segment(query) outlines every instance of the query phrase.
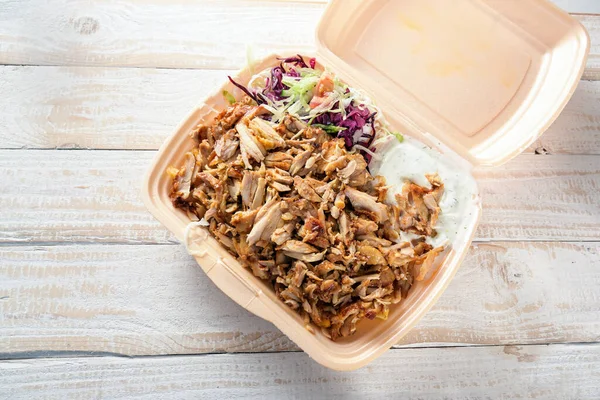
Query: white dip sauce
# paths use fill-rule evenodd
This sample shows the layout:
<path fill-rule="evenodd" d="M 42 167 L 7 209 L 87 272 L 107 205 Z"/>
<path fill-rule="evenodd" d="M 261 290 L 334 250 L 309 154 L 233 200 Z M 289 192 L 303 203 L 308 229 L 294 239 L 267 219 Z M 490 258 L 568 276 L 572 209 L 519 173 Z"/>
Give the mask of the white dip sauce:
<path fill-rule="evenodd" d="M 388 193 L 388 200 L 395 205 L 394 194 L 402 192 L 403 184 L 409 181 L 424 187 L 431 188 L 431 185 L 424 175 L 438 173 L 444 185 L 444 192 L 439 204 L 441 211 L 436 227 L 437 234 L 436 238 L 427 238 L 427 242 L 435 247 L 447 244 L 451 244 L 461 231 L 468 228 L 467 221 L 472 214 L 476 212 L 475 196 L 478 191 L 474 180 L 468 171 L 450 163 L 442 154 L 428 147 L 417 140 L 405 137 L 403 141 L 391 140 L 377 147 L 376 153 L 380 158 L 374 158 L 370 164 L 370 170 L 373 175 L 381 175 L 385 177 L 390 189 Z M 400 232 L 402 242 L 418 237 L 413 234 Z"/>

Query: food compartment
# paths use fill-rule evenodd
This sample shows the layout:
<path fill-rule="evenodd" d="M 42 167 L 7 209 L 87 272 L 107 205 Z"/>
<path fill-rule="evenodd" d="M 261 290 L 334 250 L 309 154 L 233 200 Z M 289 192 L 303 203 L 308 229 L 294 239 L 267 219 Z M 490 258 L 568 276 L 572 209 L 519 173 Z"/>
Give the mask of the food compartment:
<path fill-rule="evenodd" d="M 299 314 L 277 298 L 270 283 L 261 280 L 244 267 L 203 228 L 197 235 L 195 248 L 200 250 L 195 257 L 201 267 L 219 288 L 244 308 L 273 323 L 320 364 L 336 369 L 354 369 L 375 358 L 405 335 L 434 303 L 450 281 L 466 252 L 475 229 L 480 212 L 480 205 L 476 187 L 474 184 L 468 196 L 470 215 L 466 215 L 458 233 L 454 239 L 451 248 L 438 258 L 434 273 L 424 281 L 413 284 L 408 296 L 399 305 L 391 306 L 387 320 L 366 320 L 358 324 L 357 332 L 352 336 L 332 341 L 315 328 L 315 334 L 308 331 Z M 228 106 L 222 94 L 225 89 L 239 99 L 244 94 L 228 81 L 188 117 L 162 147 L 145 181 L 144 199 L 151 212 L 181 240 L 185 240 L 184 232 L 191 219 L 182 211 L 173 207 L 169 198 L 171 179 L 165 172 L 170 166 L 183 165 L 185 153 L 194 146 L 194 141 L 188 136 L 194 127 L 211 120 L 221 110 Z M 276 56 L 271 56 L 241 71 L 234 79 L 245 85 L 252 75 L 252 71 L 259 71 L 278 64 Z M 472 180 L 468 169 L 456 166 L 467 180 Z M 449 155 L 446 162 L 453 164 L 456 157 Z M 388 120 L 394 126 L 394 117 Z"/>

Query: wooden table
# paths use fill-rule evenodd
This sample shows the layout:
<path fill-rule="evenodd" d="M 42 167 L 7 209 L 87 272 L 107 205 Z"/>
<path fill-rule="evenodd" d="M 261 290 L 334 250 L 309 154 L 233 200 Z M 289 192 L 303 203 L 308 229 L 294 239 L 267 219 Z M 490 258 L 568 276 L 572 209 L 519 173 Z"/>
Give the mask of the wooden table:
<path fill-rule="evenodd" d="M 256 57 L 277 50 L 312 50 L 315 25 L 325 5 L 325 0 L 270 1 L 132 0 L 79 1 L 1 0 L 0 9 L 0 235 L 0 398 L 117 398 L 124 397 L 187 398 L 287 397 L 410 398 L 600 398 L 600 57 L 600 15 L 574 14 L 589 30 L 593 46 L 584 76 L 567 108 L 549 131 L 523 154 L 502 167 L 476 173 L 484 197 L 484 214 L 471 251 L 453 282 L 437 304 L 407 337 L 370 366 L 348 374 L 330 371 L 313 362 L 273 326 L 243 310 L 215 288 L 172 235 L 150 216 L 139 199 L 140 180 L 160 144 L 190 109 L 246 60 L 246 42 L 253 45 Z M 600 12 L 598 0 L 555 0 L 572 12 Z"/>

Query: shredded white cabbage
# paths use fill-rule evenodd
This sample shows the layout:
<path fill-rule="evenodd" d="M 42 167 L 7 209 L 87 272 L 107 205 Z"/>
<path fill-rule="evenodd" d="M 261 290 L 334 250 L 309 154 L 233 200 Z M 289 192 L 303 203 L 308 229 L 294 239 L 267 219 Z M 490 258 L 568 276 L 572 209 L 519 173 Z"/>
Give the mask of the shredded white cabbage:
<path fill-rule="evenodd" d="M 357 144 L 356 144 L 352 147 L 357 150 L 363 151 L 371 156 L 375 159 L 380 160 L 381 158 L 380 156 L 369 149 L 361 145 Z"/>

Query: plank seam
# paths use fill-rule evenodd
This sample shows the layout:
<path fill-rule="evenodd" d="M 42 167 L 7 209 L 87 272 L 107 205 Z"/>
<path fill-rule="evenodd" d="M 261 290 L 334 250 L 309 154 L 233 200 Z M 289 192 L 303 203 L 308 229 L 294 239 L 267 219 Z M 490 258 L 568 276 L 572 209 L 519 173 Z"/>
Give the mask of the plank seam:
<path fill-rule="evenodd" d="M 110 357 L 130 359 L 148 359 L 161 358 L 184 357 L 199 357 L 225 355 L 249 355 L 266 354 L 271 355 L 291 353 L 302 353 L 302 350 L 286 350 L 288 351 L 228 352 L 226 351 L 216 352 L 178 354 L 129 355 L 113 352 L 59 351 L 39 351 L 7 353 L 0 353 L 0 362 L 5 361 L 44 360 L 71 358 L 103 358 Z M 439 349 L 476 348 L 519 347 L 526 347 L 555 346 L 559 345 L 570 346 L 600 346 L 600 342 L 594 341 L 592 342 L 557 342 L 540 344 L 538 343 L 498 344 L 432 345 L 418 346 L 414 345 L 390 348 L 389 351 L 396 351 L 426 349 Z"/>

